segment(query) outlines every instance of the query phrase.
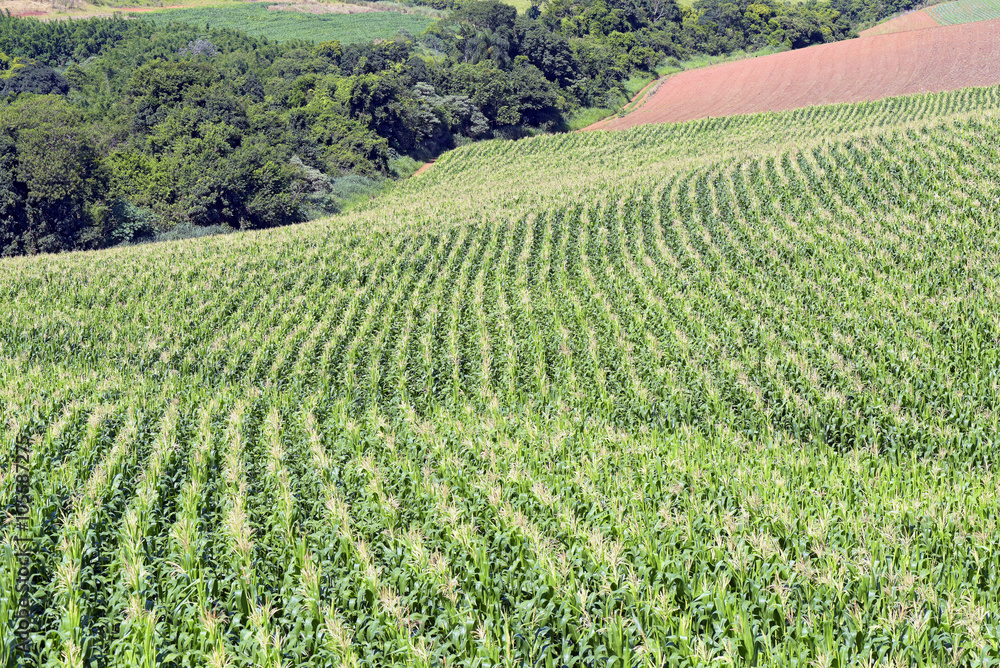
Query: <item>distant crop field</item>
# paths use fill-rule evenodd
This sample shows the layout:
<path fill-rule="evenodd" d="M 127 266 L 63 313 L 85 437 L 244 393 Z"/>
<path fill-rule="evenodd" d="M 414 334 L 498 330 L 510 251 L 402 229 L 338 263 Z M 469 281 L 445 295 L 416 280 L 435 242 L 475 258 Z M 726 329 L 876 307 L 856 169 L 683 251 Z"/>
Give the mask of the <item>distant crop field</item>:
<path fill-rule="evenodd" d="M 928 8 L 927 11 L 929 15 L 943 25 L 953 25 L 1000 18 L 1000 0 L 957 0 Z"/>
<path fill-rule="evenodd" d="M 144 18 L 162 24 L 173 21 L 202 26 L 207 24 L 217 28 L 238 29 L 252 36 L 266 37 L 280 41 L 299 39 L 318 41 L 338 40 L 343 43 L 354 43 L 391 38 L 402 30 L 415 34 L 420 33 L 435 20 L 425 15 L 410 15 L 397 12 L 377 12 L 357 14 L 308 14 L 290 11 L 273 11 L 263 4 L 232 4 L 227 5 L 165 10 L 148 14 Z"/>
<path fill-rule="evenodd" d="M 923 30 L 881 35 L 827 44 L 683 72 L 666 78 L 654 94 L 632 113 L 603 125 L 602 129 L 621 129 L 649 123 L 673 123 L 703 118 L 793 109 L 815 105 L 862 101 L 915 93 L 954 90 L 969 86 L 1000 85 L 1000 72 L 994 63 L 1000 62 L 1000 21 L 985 21 L 961 26 L 940 26 Z"/>

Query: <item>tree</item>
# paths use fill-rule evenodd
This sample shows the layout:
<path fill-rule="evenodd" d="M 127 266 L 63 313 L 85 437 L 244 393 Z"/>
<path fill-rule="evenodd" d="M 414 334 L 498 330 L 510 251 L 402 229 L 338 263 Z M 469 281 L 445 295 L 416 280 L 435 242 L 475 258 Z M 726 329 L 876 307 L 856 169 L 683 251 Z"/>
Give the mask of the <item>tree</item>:
<path fill-rule="evenodd" d="M 5 245 L 1 254 L 52 252 L 97 247 L 104 242 L 104 231 L 95 224 L 91 206 L 98 203 L 106 189 L 105 173 L 81 114 L 60 96 L 28 96 L 0 110 L 0 162 L 5 176 L 0 180 L 0 239 Z"/>
<path fill-rule="evenodd" d="M 285 224 L 299 219 L 298 211 L 299 199 L 292 194 L 291 184 L 295 169 L 278 155 L 276 148 L 251 138 L 243 138 L 238 130 L 224 123 L 201 123 L 193 136 L 178 135 L 172 143 L 172 152 L 153 159 L 148 166 L 153 181 L 170 182 L 171 189 L 165 198 L 153 203 L 167 218 L 196 226 L 226 225 L 238 229 L 253 229 Z"/>
<path fill-rule="evenodd" d="M 527 57 L 529 62 L 540 70 L 548 80 L 558 83 L 564 87 L 577 77 L 577 64 L 568 40 L 560 34 L 551 32 L 535 21 L 531 27 L 527 29 L 521 40 L 519 53 Z"/>
<path fill-rule="evenodd" d="M 27 189 L 25 184 L 16 178 L 18 164 L 16 142 L 12 130 L 8 128 L 0 134 L 0 255 L 6 256 L 26 254 L 25 246 L 27 227 L 27 213 L 26 209 Z"/>
<path fill-rule="evenodd" d="M 481 30 L 486 30 L 492 32 L 505 28 L 512 31 L 517 17 L 517 10 L 513 7 L 495 0 L 473 0 L 464 4 L 461 9 L 454 12 L 453 17 L 456 21 L 469 23 Z"/>
<path fill-rule="evenodd" d="M 785 35 L 785 43 L 791 48 L 796 49 L 805 47 L 814 44 L 820 44 L 826 42 L 826 36 L 818 24 L 804 16 L 795 14 L 778 17 L 779 24 Z"/>
<path fill-rule="evenodd" d="M 50 67 L 41 65 L 30 59 L 24 59 L 16 57 L 10 57 L 0 51 L 0 97 L 16 95 L 23 93 L 46 94 L 58 94 L 65 95 L 69 89 L 69 82 Z"/>
<path fill-rule="evenodd" d="M 6 80 L 15 74 L 18 70 L 23 68 L 26 64 L 22 59 L 15 57 L 11 57 L 0 50 L 0 80 Z"/>
<path fill-rule="evenodd" d="M 474 65 L 468 64 L 460 64 L 454 67 L 452 74 L 451 91 L 455 94 L 467 94 L 494 128 L 518 125 L 522 119 L 513 87 L 506 73 L 489 60 Z"/>
<path fill-rule="evenodd" d="M 676 22 L 680 20 L 681 14 L 678 6 L 676 0 L 644 0 L 650 20 L 654 23 L 665 21 Z"/>
<path fill-rule="evenodd" d="M 530 64 L 525 64 L 514 69 L 510 77 L 517 106 L 523 123 L 527 125 L 555 127 L 561 119 L 561 112 L 565 107 L 565 101 L 554 84 L 546 79 L 538 68 Z"/>
<path fill-rule="evenodd" d="M 289 118 L 293 125 L 306 130 L 311 144 L 316 147 L 316 160 L 326 173 L 338 176 L 353 171 L 368 175 L 384 174 L 388 171 L 388 142 L 368 128 L 366 123 L 348 117 L 348 111 L 334 99 L 336 93 L 326 89 L 318 92 L 304 108 L 295 111 Z"/>

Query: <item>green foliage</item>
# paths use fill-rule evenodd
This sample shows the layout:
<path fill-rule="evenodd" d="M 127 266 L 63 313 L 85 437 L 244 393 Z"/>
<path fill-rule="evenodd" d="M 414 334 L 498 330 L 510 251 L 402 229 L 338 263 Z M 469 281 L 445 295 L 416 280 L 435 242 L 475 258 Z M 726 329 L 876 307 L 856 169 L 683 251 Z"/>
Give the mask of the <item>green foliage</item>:
<path fill-rule="evenodd" d="M 173 122 L 159 125 L 150 141 L 170 143 L 170 153 L 160 153 L 148 162 L 148 180 L 153 183 L 169 183 L 169 189 L 163 199 L 151 200 L 137 197 L 136 202 L 141 205 L 161 210 L 172 219 L 195 225 L 227 225 L 240 229 L 265 227 L 297 221 L 298 197 L 289 189 L 295 174 L 293 168 L 282 161 L 273 147 L 244 137 L 238 129 L 225 123 L 201 123 L 190 134 L 183 132 L 175 135 Z"/>
<path fill-rule="evenodd" d="M 384 179 L 367 177 L 359 174 L 348 174 L 333 181 L 331 185 L 330 194 L 339 201 L 340 208 L 344 208 L 354 203 L 365 201 L 380 190 L 384 183 Z"/>
<path fill-rule="evenodd" d="M 320 112 L 315 117 L 315 122 L 311 127 L 312 137 L 320 148 L 319 156 L 331 173 L 336 174 L 351 171 L 371 175 L 386 171 L 388 159 L 388 145 L 386 140 L 370 132 L 364 123 L 341 115 Z"/>
<path fill-rule="evenodd" d="M 588 108 L 581 109 L 569 116 L 567 120 L 567 130 L 572 131 L 581 130 L 615 113 L 615 109 L 603 108 L 588 107 Z"/>
<path fill-rule="evenodd" d="M 129 21 L 121 17 L 110 19 L 93 19 L 66 21 L 44 22 L 29 18 L 16 18 L 0 11 L 0 52 L 38 60 L 50 66 L 61 66 L 72 60 L 81 61 L 100 52 L 106 47 L 143 32 L 142 24 Z"/>
<path fill-rule="evenodd" d="M 408 178 L 412 175 L 422 166 L 421 163 L 409 156 L 400 156 L 390 161 L 390 171 L 393 176 L 402 179 Z"/>
<path fill-rule="evenodd" d="M 108 212 L 110 226 L 112 231 L 110 235 L 111 241 L 121 244 L 145 240 L 155 235 L 161 224 L 159 217 L 149 210 L 139 208 L 127 200 L 119 199 L 112 202 Z"/>
<path fill-rule="evenodd" d="M 424 61 L 412 40 L 400 37 L 377 44 L 257 40 L 231 31 L 210 28 L 206 33 L 178 24 L 162 27 L 133 21 L 125 40 L 101 42 L 103 34 L 119 35 L 126 28 L 116 21 L 86 23 L 87 29 L 67 33 L 55 26 L 28 24 L 39 45 L 19 45 L 26 53 L 59 59 L 66 53 L 99 53 L 65 68 L 68 96 L 94 130 L 95 142 L 110 179 L 111 190 L 94 211 L 113 228 L 118 218 L 106 216 L 110 201 L 121 200 L 155 213 L 165 229 L 175 225 L 225 225 L 238 228 L 271 226 L 334 210 L 341 206 L 311 170 L 318 170 L 331 180 L 353 173 L 376 179 L 388 174 L 390 154 L 428 159 L 468 138 L 482 138 L 500 130 L 513 137 L 527 133 L 524 126 L 556 128 L 574 102 L 524 56 L 514 63 L 500 53 L 517 45 L 511 30 L 514 15 L 498 4 L 492 9 L 506 19 L 496 26 L 473 12 L 471 18 L 497 28 L 482 55 L 470 63 Z M 567 44 L 555 39 L 555 52 L 539 43 L 538 62 L 561 71 L 551 56 Z M 117 243 L 133 234 L 128 224 L 122 230 L 105 238 L 103 243 Z M 56 56 L 44 46 L 62 40 Z"/>
<path fill-rule="evenodd" d="M 515 138 L 577 126 L 577 109 L 618 109 L 628 101 L 636 82 L 651 76 L 661 62 L 695 53 L 729 54 L 764 44 L 776 51 L 849 36 L 851 21 L 828 4 L 811 2 L 796 8 L 769 0 L 743 4 L 704 0 L 681 12 L 672 0 L 551 0 L 522 15 L 494 0 L 465 1 L 444 21 L 398 12 L 351 15 L 309 15 L 270 11 L 263 5 L 239 4 L 156 13 L 147 20 L 101 19 L 50 23 L 0 16 L 0 103 L 25 95 L 57 93 L 78 110 L 108 191 L 86 190 L 68 218 L 52 208 L 29 219 L 21 186 L 9 178 L 4 192 L 11 212 L 6 253 L 33 252 L 41 248 L 87 248 L 120 243 L 148 233 L 131 217 L 112 214 L 117 201 L 152 213 L 163 231 L 179 224 L 261 229 L 339 210 L 343 203 L 329 191 L 331 182 L 354 173 L 376 181 L 390 174 L 390 161 L 401 155 L 421 162 L 469 141 L 490 137 Z M 42 224 L 84 229 L 83 236 L 42 234 L 51 244 L 25 243 L 27 230 Z M 297 22 L 295 30 L 266 28 L 270 37 L 252 37 L 255 24 L 277 20 Z M 393 21 L 423 21 L 415 38 L 399 32 Z M 861 16 L 865 7 L 852 5 L 849 16 Z M 39 215 L 63 216 L 63 220 L 42 222 Z"/>
<path fill-rule="evenodd" d="M 292 227 L 80 254 L 0 260 L 0 441 L 30 448 L 33 595 L 40 637 L 31 662 L 44 666 L 595 666 L 995 666 L 1000 658 L 998 344 L 1000 337 L 999 87 L 604 133 L 579 133 L 467 145 L 439 159 L 432 169 L 343 216 Z M 0 620 L 14 613 L 14 523 L 5 523 L 0 540 Z M 13 506 L 15 447 L 0 450 L 0 508 Z M 15 665 L 12 628 L 0 624 L 0 664 Z M 52 97 L 45 117 L 62 114 L 67 101 Z M 10 154 L 10 132 L 0 134 L 0 162 Z M 364 183 L 348 175 L 342 193 Z"/>
<path fill-rule="evenodd" d="M 51 68 L 31 63 L 18 65 L 10 70 L 10 75 L 0 80 L 0 97 L 15 96 L 21 94 L 31 94 L 46 95 L 50 94 L 65 95 L 69 90 L 69 84 L 66 79 L 57 73 Z"/>
<path fill-rule="evenodd" d="M 17 57 L 9 57 L 0 50 L 0 98 L 17 95 L 22 93 L 41 94 L 64 94 L 68 92 L 69 86 L 67 81 L 50 68 L 39 64 L 31 60 Z"/>
<path fill-rule="evenodd" d="M 532 65 L 521 65 L 508 72 L 499 69 L 490 61 L 483 61 L 477 64 L 460 64 L 452 70 L 451 90 L 467 94 L 469 98 L 480 110 L 490 124 L 501 127 L 523 124 L 537 126 L 555 123 L 559 118 L 558 114 L 565 104 L 556 86 L 544 78 L 540 71 Z"/>
<path fill-rule="evenodd" d="M 695 41 L 691 43 L 691 49 L 713 55 L 725 54 L 741 50 L 752 50 L 785 44 L 792 49 L 842 39 L 851 35 L 851 24 L 841 11 L 826 3 L 788 4 L 764 0 L 757 1 L 725 2 L 718 0 L 695 0 L 691 16 L 696 18 L 696 23 L 691 23 Z"/>
<path fill-rule="evenodd" d="M 140 241 L 153 241 L 158 242 L 177 241 L 187 239 L 194 239 L 233 233 L 235 230 L 230 227 L 222 225 L 204 226 L 195 226 L 186 224 L 182 224 L 174 227 L 167 231 L 158 233 L 151 239 L 144 237 L 137 239 Z"/>
<path fill-rule="evenodd" d="M 454 20 L 461 22 L 467 22 L 479 29 L 494 32 L 503 28 L 512 31 L 517 15 L 517 10 L 513 7 L 495 0 L 471 0 L 462 4 L 453 14 Z"/>
<path fill-rule="evenodd" d="M 564 87 L 569 86 L 577 77 L 579 68 L 569 41 L 563 36 L 545 29 L 540 25 L 535 23 L 524 29 L 520 42 L 520 54 L 527 58 L 528 62 L 536 66 L 549 80 L 557 83 Z"/>
<path fill-rule="evenodd" d="M 57 251 L 98 246 L 101 236 L 87 205 L 97 199 L 104 188 L 105 176 L 89 130 L 83 122 L 82 115 L 58 96 L 26 96 L 7 106 L 0 106 L 0 136 L 4 137 L 2 146 L 5 177 L 2 183 L 0 222 L 1 255 Z"/>
<path fill-rule="evenodd" d="M 9 79 L 26 66 L 22 59 L 15 57 L 9 57 L 0 50 L 0 80 L 5 80 Z"/>
<path fill-rule="evenodd" d="M 868 25 L 901 12 L 916 8 L 925 5 L 927 0 L 830 0 L 830 7 L 853 26 Z"/>

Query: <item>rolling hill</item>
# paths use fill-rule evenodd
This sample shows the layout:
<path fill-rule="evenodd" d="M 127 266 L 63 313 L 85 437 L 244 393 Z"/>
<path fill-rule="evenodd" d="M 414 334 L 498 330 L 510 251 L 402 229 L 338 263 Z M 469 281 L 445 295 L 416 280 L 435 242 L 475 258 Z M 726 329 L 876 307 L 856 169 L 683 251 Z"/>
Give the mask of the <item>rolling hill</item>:
<path fill-rule="evenodd" d="M 901 664 L 993 665 L 1000 656 L 998 425 L 1000 386 L 1000 204 L 997 199 L 1000 87 L 989 87 L 767 114 L 470 145 L 447 154 L 430 170 L 353 214 L 275 230 L 85 253 L 0 260 L 0 471 L 0 504 L 25 521 L 5 524 L 0 554 L 0 620 L 12 620 L 18 608 L 16 536 L 29 535 L 34 659 L 41 665 L 210 666 L 696 666 L 721 658 L 736 664 L 849 665 L 873 656 Z M 0 624 L 0 664 L 12 665 L 15 634 Z M 12 473 L 23 455 L 31 472 L 27 482 Z"/>
<path fill-rule="evenodd" d="M 986 86 L 1000 83 L 1000 19 L 872 36 L 821 45 L 684 72 L 665 78 L 643 104 L 629 114 L 597 123 L 589 128 L 616 130 L 651 123 L 672 123 L 702 118 L 785 110 L 817 105 L 862 101 L 915 93 L 954 90 L 969 86 Z"/>
<path fill-rule="evenodd" d="M 906 13 L 860 32 L 861 37 L 931 28 L 943 25 L 956 25 L 987 20 L 1000 19 L 1000 0 L 953 0 L 953 1 Z"/>
<path fill-rule="evenodd" d="M 942 25 L 924 9 L 911 11 L 874 26 L 859 33 L 859 37 L 868 37 L 885 34 L 933 28 Z"/>

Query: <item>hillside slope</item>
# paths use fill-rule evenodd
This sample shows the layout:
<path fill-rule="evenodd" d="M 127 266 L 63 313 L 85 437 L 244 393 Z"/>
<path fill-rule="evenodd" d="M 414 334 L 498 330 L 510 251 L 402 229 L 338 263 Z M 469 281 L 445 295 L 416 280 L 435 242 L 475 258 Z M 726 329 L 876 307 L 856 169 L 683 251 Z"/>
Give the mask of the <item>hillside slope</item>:
<path fill-rule="evenodd" d="M 932 28 L 942 25 L 924 9 L 906 13 L 874 26 L 859 33 L 859 37 L 868 37 L 885 34 Z"/>
<path fill-rule="evenodd" d="M 1000 0 L 954 0 L 915 11 L 911 11 L 874 26 L 858 33 L 863 37 L 931 28 L 943 25 L 957 25 L 989 20 L 1000 19 Z"/>
<path fill-rule="evenodd" d="M 702 118 L 785 110 L 815 105 L 871 100 L 915 93 L 954 90 L 969 86 L 984 86 L 1000 84 L 1000 19 L 953 26 L 943 26 L 916 31 L 879 35 L 823 45 L 683 72 L 666 78 L 646 103 L 631 113 L 607 123 L 602 129 L 618 130 L 648 123 L 669 123 Z"/>
<path fill-rule="evenodd" d="M 470 145 L 443 156 L 433 169 L 356 213 L 295 227 L 109 251 L 0 260 L 0 505 L 15 511 L 14 448 L 31 450 L 29 516 L 38 665 L 297 666 L 703 665 L 716 657 L 786 666 L 867 660 L 988 665 L 1000 656 L 998 445 L 1000 320 L 999 87 L 782 113 Z M 15 614 L 14 523 L 5 525 L 0 555 L 0 621 Z M 11 665 L 13 631 L 0 624 L 0 664 Z"/>

